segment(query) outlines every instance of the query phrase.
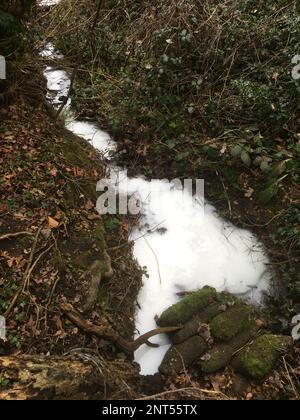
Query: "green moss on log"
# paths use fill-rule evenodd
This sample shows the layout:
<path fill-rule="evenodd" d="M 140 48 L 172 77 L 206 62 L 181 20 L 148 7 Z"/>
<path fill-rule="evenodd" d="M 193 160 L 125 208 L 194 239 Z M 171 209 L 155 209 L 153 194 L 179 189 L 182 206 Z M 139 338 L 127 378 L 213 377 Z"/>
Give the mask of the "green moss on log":
<path fill-rule="evenodd" d="M 216 290 L 213 288 L 207 286 L 202 289 L 185 297 L 176 304 L 167 309 L 161 316 L 157 322 L 158 325 L 162 327 L 182 325 L 188 321 L 194 316 L 199 313 L 203 310 L 211 303 L 215 300 L 216 296 Z"/>
<path fill-rule="evenodd" d="M 232 366 L 238 371 L 256 379 L 264 379 L 271 371 L 281 354 L 286 352 L 292 344 L 292 338 L 285 336 L 279 336 L 268 334 L 256 339 L 251 346 L 248 347 L 237 355 L 233 361 Z"/>
<path fill-rule="evenodd" d="M 197 315 L 191 320 L 186 323 L 182 329 L 177 332 L 171 337 L 171 341 L 175 344 L 179 344 L 191 337 L 198 334 L 199 327 L 203 324 L 207 324 L 216 316 L 222 312 L 222 305 L 219 303 L 213 303 L 206 308 L 198 315 Z"/>
<path fill-rule="evenodd" d="M 199 357 L 204 354 L 207 350 L 207 345 L 203 339 L 198 336 L 194 336 L 189 339 L 183 343 L 177 345 L 170 348 L 170 349 L 166 354 L 160 366 L 159 370 L 162 374 L 167 375 L 177 374 L 187 368 Z"/>
<path fill-rule="evenodd" d="M 252 309 L 247 305 L 243 303 L 237 303 L 236 305 L 225 312 L 219 315 L 213 319 L 210 325 L 212 336 L 218 341 L 228 342 L 238 334 L 251 326 L 252 321 L 253 323 Z"/>
<path fill-rule="evenodd" d="M 258 330 L 258 328 L 253 320 L 252 327 L 244 331 L 238 335 L 229 343 L 220 343 L 216 344 L 208 354 L 209 358 L 204 361 L 199 361 L 198 365 L 204 373 L 209 374 L 214 373 L 226 367 L 231 361 L 235 353 L 245 345 L 252 339 L 254 338 Z"/>

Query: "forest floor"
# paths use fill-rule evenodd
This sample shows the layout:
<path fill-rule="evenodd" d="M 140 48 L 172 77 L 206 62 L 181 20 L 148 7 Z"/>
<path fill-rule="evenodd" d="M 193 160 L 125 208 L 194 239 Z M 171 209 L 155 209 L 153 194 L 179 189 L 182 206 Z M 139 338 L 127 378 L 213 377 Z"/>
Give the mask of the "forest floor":
<path fill-rule="evenodd" d="M 141 282 L 141 271 L 132 257 L 131 246 L 127 241 L 129 226 L 128 220 L 116 220 L 110 216 L 101 218 L 94 208 L 97 198 L 96 184 L 105 174 L 105 160 L 87 143 L 63 128 L 63 121 L 54 121 L 49 115 L 45 107 L 19 95 L 16 101 L 1 107 L 1 158 L 0 255 L 0 312 L 5 315 L 7 324 L 7 341 L 0 344 L 0 355 L 36 354 L 62 355 L 73 349 L 88 349 L 96 354 L 100 352 L 109 360 L 119 359 L 129 373 L 126 356 L 110 342 L 89 337 L 64 318 L 59 306 L 62 301 L 72 304 L 78 308 L 82 307 L 87 285 L 86 273 L 92 262 L 98 259 L 107 248 L 112 259 L 113 277 L 108 281 L 102 280 L 97 304 L 89 316 L 90 320 L 101 325 L 109 324 L 125 338 L 130 339 L 134 332 L 135 301 Z M 36 66 L 36 78 L 46 85 L 41 72 L 43 67 Z M 0 386 L 5 384 L 5 379 L 0 375 Z"/>
<path fill-rule="evenodd" d="M 1 296 L 1 313 L 7 311 L 21 287 L 26 286 L 7 316 L 7 341 L 0 344 L 0 355 L 79 355 L 85 352 L 101 356 L 110 366 L 109 374 L 118 382 L 122 376 L 124 385 L 117 385 L 104 397 L 109 399 L 138 398 L 155 395 L 155 398 L 210 399 L 279 399 L 287 396 L 296 397 L 294 381 L 298 374 L 294 358 L 281 362 L 270 378 L 262 383 L 249 381 L 235 375 L 231 369 L 218 374 L 199 377 L 197 371 L 192 370 L 167 380 L 158 375 L 142 378 L 138 373 L 138 368 L 129 357 L 108 341 L 87 335 L 67 320 L 60 308 L 60 302 L 68 302 L 80 309 L 85 291 L 84 274 L 89 261 L 93 258 L 93 251 L 98 255 L 100 246 L 105 246 L 112 258 L 113 278 L 101 284 L 98 303 L 87 318 L 97 325 L 111 325 L 124 337 L 130 339 L 134 331 L 134 315 L 137 293 L 141 283 L 141 271 L 133 259 L 130 245 L 113 250 L 127 241 L 129 225 L 128 219 L 117 222 L 110 217 L 102 219 L 95 210 L 95 185 L 105 170 L 105 161 L 92 147 L 63 128 L 62 121 L 55 122 L 44 108 L 19 97 L 18 102 L 1 108 L 1 141 L 3 153 L 1 157 L 1 212 L 0 216 Z M 0 374 L 0 389 L 9 386 Z M 25 281 L 24 274 L 29 266 L 30 274 Z M 21 236 L 4 237 L 18 232 Z"/>

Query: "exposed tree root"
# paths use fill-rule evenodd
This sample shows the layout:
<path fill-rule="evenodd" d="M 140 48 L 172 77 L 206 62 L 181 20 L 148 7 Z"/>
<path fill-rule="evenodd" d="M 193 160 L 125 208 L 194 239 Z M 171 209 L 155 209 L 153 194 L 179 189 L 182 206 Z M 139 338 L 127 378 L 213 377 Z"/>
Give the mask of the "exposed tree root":
<path fill-rule="evenodd" d="M 20 231 L 22 232 L 11 233 L 5 234 L 0 236 L 0 241 L 3 240 L 14 238 L 20 236 L 33 236 L 33 233 L 25 231 Z"/>
<path fill-rule="evenodd" d="M 87 333 L 112 342 L 120 349 L 126 353 L 130 354 L 137 350 L 141 345 L 145 344 L 151 346 L 157 346 L 147 341 L 152 337 L 161 334 L 169 333 L 177 331 L 182 327 L 168 327 L 155 329 L 139 337 L 133 341 L 129 341 L 120 336 L 118 333 L 111 328 L 103 327 L 94 324 L 89 321 L 84 319 L 78 311 L 76 311 L 72 305 L 68 303 L 61 303 L 60 307 L 62 311 L 74 325 L 76 325 L 78 328 Z"/>

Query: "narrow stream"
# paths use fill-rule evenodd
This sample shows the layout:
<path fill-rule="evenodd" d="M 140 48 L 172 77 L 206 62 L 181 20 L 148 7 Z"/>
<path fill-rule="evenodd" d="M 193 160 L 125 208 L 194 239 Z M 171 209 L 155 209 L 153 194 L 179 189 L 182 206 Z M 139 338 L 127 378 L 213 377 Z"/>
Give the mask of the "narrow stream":
<path fill-rule="evenodd" d="M 134 229 L 130 239 L 134 240 L 134 254 L 141 267 L 147 268 L 142 289 L 139 294 L 135 322 L 138 336 L 156 327 L 155 316 L 179 299 L 178 292 L 196 290 L 206 285 L 214 286 L 218 291 L 226 290 L 250 301 L 254 304 L 262 304 L 264 295 L 270 289 L 271 273 L 268 268 L 269 262 L 262 245 L 251 232 L 237 228 L 219 217 L 213 207 L 205 202 L 187 197 L 188 192 L 179 189 L 165 180 L 156 180 L 151 184 L 142 177 L 128 178 L 125 171 L 121 171 L 121 191 L 138 194 L 143 207 L 139 226 Z M 64 112 L 67 128 L 88 141 L 97 149 L 108 156 L 116 149 L 116 145 L 109 135 L 98 128 L 96 124 L 76 119 L 71 109 L 71 100 L 69 100 Z M 161 335 L 152 340 L 161 346 L 155 349 L 143 345 L 135 354 L 135 360 L 141 365 L 141 374 L 147 375 L 156 373 L 163 357 L 169 346 L 168 337 Z M 70 85 L 69 75 L 64 71 L 48 67 L 44 71 L 48 86 L 48 99 L 57 109 L 61 103 L 61 98 L 67 95 Z M 53 48 L 53 44 L 48 44 L 41 55 L 58 61 L 63 56 Z M 111 166 L 111 172 L 118 172 L 118 168 Z M 158 194 L 149 194 L 150 188 L 155 190 Z"/>

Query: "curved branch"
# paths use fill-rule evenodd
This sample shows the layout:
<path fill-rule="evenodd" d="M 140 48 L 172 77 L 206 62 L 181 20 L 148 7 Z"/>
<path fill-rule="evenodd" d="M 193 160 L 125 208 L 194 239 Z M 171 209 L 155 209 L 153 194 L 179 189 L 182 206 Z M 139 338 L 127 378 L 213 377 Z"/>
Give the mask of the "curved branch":
<path fill-rule="evenodd" d="M 164 334 L 178 331 L 181 327 L 170 327 L 158 328 L 148 332 L 139 337 L 133 341 L 126 340 L 115 331 L 111 328 L 103 327 L 96 325 L 89 321 L 83 318 L 79 312 L 75 310 L 71 304 L 67 303 L 61 303 L 60 308 L 70 321 L 80 329 L 87 333 L 112 342 L 120 349 L 128 354 L 130 354 L 137 350 L 141 345 L 145 344 L 151 346 L 157 346 L 148 342 L 150 338 L 159 334 Z"/>

